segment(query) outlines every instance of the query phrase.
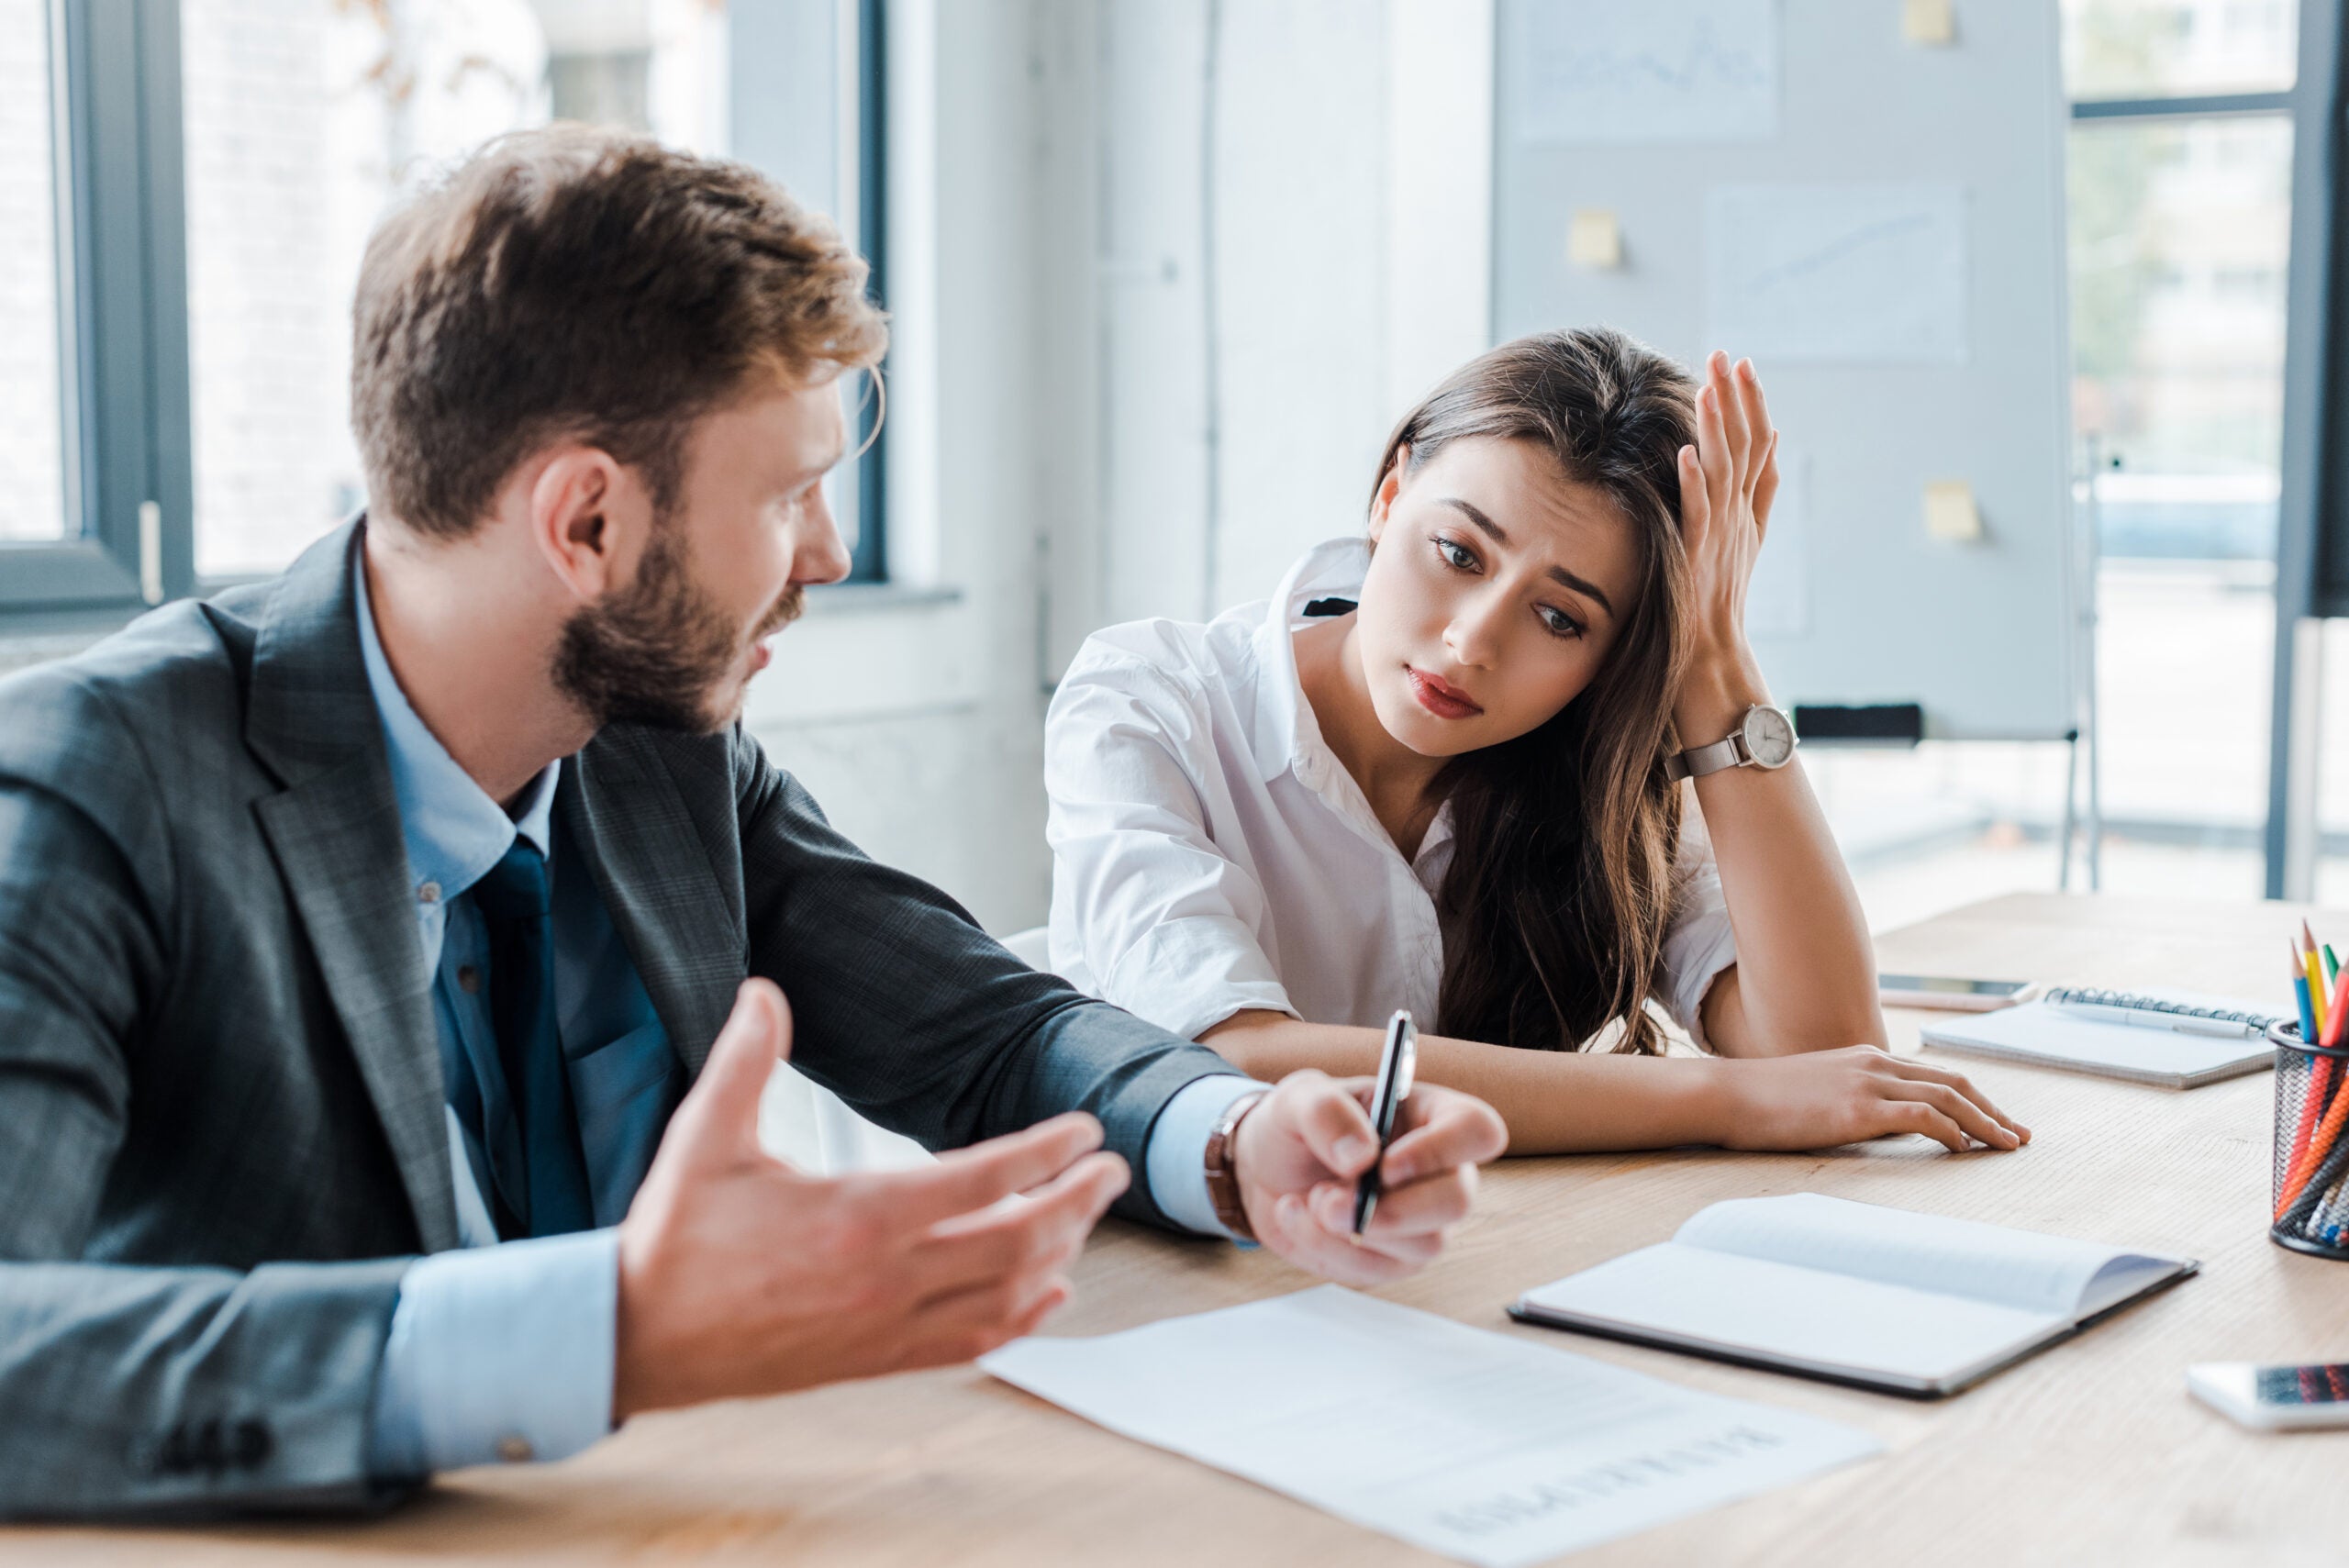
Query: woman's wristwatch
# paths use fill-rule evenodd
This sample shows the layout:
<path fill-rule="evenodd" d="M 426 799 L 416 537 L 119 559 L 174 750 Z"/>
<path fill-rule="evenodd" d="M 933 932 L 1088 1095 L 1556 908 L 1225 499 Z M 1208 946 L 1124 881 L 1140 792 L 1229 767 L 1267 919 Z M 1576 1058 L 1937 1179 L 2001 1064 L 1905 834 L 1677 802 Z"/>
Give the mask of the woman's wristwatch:
<path fill-rule="evenodd" d="M 1782 710 L 1762 705 L 1749 706 L 1738 728 L 1718 742 L 1687 750 L 1666 759 L 1666 777 L 1673 782 L 1698 777 L 1731 767 L 1750 766 L 1770 771 L 1784 767 L 1794 754 L 1798 740 L 1790 717 Z"/>

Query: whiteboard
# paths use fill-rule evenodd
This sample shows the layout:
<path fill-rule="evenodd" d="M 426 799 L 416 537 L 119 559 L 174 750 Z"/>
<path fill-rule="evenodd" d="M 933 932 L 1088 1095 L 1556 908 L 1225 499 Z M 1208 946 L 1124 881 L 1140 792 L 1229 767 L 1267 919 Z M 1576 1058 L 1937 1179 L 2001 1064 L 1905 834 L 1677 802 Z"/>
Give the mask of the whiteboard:
<path fill-rule="evenodd" d="M 2067 114 L 2060 80 L 2055 6 L 2003 0 L 1957 4 L 1955 41 L 1941 48 L 1907 41 L 1897 0 L 1499 0 L 1496 19 L 1492 296 L 1496 339 L 1561 327 L 1605 324 L 1695 367 L 1713 346 L 1756 358 L 1787 458 L 1787 489 L 1757 570 L 1748 633 L 1780 704 L 1920 702 L 1937 738 L 2060 738 L 2076 722 L 2063 144 Z M 1926 490 L 1954 481 L 1971 487 L 1984 534 L 1965 543 L 1928 533 Z M 1577 212 L 1612 214 L 1621 257 L 1613 269 L 1570 263 L 1567 239 Z"/>

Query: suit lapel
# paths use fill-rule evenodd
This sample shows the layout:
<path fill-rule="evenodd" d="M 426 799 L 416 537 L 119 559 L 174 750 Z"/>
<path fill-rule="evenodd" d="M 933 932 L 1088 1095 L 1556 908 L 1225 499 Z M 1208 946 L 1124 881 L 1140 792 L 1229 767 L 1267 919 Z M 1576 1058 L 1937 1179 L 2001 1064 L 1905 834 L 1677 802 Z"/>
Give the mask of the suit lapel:
<path fill-rule="evenodd" d="M 746 973 L 746 940 L 737 901 L 729 902 L 675 780 L 643 734 L 607 730 L 565 765 L 555 803 L 570 839 L 589 864 L 606 909 L 625 943 L 674 1050 L 690 1075 L 697 1075 Z"/>
<path fill-rule="evenodd" d="M 396 798 L 362 653 L 350 573 L 362 530 L 354 522 L 305 552 L 273 589 L 255 649 L 247 725 L 247 743 L 287 786 L 255 806 L 391 1148 L 426 1251 L 443 1251 L 458 1244 L 440 1053 Z"/>

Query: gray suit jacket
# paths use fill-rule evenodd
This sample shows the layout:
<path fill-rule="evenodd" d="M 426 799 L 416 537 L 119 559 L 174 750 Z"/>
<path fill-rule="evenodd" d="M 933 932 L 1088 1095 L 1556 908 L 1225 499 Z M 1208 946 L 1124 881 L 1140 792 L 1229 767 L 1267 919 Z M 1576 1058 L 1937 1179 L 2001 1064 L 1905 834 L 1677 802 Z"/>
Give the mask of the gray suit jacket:
<path fill-rule="evenodd" d="M 414 1254 L 457 1245 L 439 1051 L 394 790 L 360 650 L 350 576 L 354 525 L 311 549 L 279 580 L 153 613 L 82 656 L 0 681 L 0 1515 L 369 1507 L 397 1495 L 368 1475 L 369 1406 L 401 1273 Z M 1220 1059 L 1025 969 L 938 890 L 864 858 L 740 729 L 709 738 L 615 726 L 571 760 L 557 801 L 688 1073 L 697 1072 L 746 972 L 774 977 L 793 1001 L 797 1065 L 871 1117 L 934 1148 L 965 1144 L 1082 1106 L 1136 1170 L 1153 1118 L 1182 1084 L 1228 1068 Z M 1139 1179 L 1123 1207 L 1155 1218 Z"/>

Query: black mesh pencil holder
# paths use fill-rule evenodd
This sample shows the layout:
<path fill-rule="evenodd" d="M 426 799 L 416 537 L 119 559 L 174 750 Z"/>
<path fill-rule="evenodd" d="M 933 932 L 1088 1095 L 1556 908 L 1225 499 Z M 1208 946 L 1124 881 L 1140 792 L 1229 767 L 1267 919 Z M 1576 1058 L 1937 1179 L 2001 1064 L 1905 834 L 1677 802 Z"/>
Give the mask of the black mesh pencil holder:
<path fill-rule="evenodd" d="M 2322 1257 L 2349 1260 L 2349 1049 L 2304 1043 L 2298 1020 L 2271 1026 L 2266 1034 L 2276 1051 L 2274 1160 L 2271 1194 L 2271 1240 L 2288 1249 Z"/>

